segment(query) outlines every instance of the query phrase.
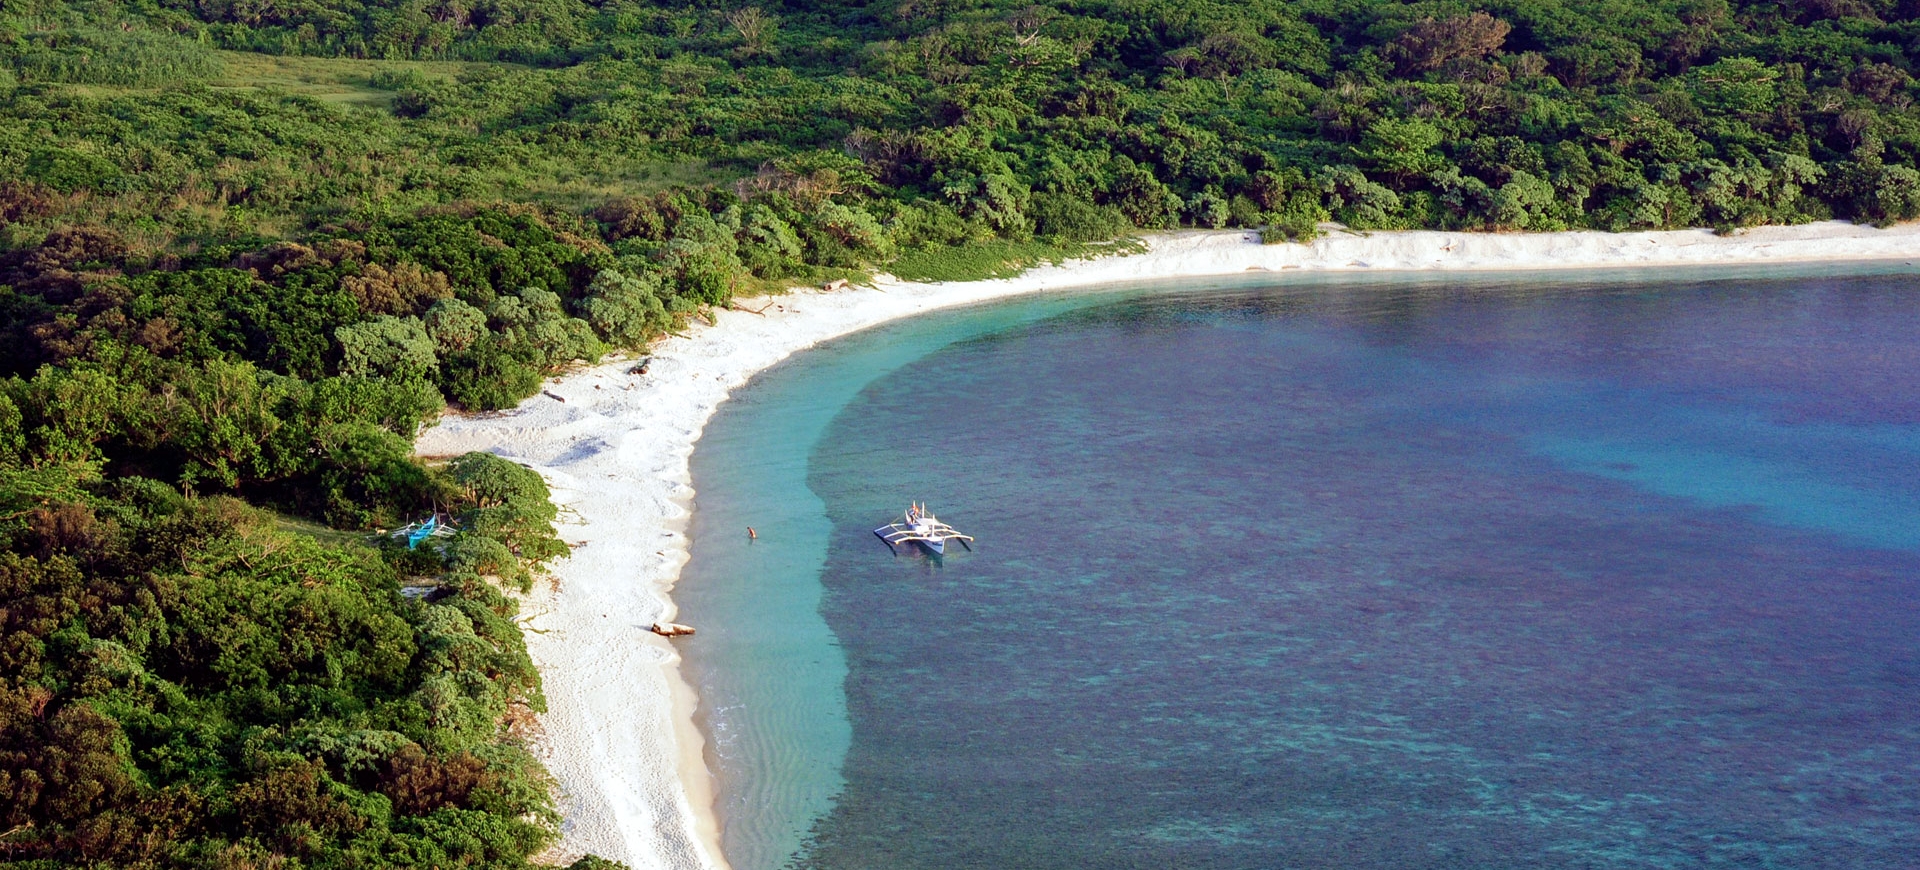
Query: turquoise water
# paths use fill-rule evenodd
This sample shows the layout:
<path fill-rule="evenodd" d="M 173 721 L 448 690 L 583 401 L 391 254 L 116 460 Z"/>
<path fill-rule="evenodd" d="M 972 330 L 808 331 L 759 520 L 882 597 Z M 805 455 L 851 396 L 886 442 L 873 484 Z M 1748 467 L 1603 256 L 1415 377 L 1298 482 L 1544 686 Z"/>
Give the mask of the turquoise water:
<path fill-rule="evenodd" d="M 1026 300 L 929 316 L 846 338 L 762 375 L 717 414 L 695 455 L 694 555 L 675 597 L 701 633 L 684 647 L 715 747 L 727 854 L 739 870 L 780 867 L 1893 867 L 1920 851 L 1920 347 L 1914 277 L 1884 269 L 1840 278 L 1772 272 L 1434 280 L 1219 282 Z M 981 541 L 976 553 L 892 556 L 868 532 L 917 498 Z"/>

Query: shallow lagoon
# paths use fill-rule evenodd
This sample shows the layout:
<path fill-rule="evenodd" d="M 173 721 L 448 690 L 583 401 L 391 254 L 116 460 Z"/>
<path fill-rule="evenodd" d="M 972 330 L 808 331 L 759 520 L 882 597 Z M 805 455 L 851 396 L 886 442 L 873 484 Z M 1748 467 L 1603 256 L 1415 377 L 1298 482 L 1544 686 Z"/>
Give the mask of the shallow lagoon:
<path fill-rule="evenodd" d="M 1754 272 L 1297 280 L 1281 286 L 1221 281 L 1015 301 L 890 325 L 814 350 L 760 377 L 714 418 L 694 457 L 694 556 L 674 597 L 702 633 L 684 648 L 714 746 L 729 856 L 739 870 L 803 861 L 819 867 L 1885 867 L 1920 851 L 1920 280 L 1883 269 L 1841 278 Z M 975 554 L 893 557 L 868 534 L 915 497 L 982 541 Z"/>

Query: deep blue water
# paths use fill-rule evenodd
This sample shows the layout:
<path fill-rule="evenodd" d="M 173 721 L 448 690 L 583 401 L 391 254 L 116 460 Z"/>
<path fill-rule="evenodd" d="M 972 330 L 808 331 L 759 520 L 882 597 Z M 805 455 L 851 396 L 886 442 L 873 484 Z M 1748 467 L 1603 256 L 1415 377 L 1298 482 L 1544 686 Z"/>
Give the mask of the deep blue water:
<path fill-rule="evenodd" d="M 702 632 L 686 651 L 715 739 L 728 853 L 740 870 L 800 862 L 822 868 L 1152 868 L 1913 867 L 1920 852 L 1920 279 L 1882 272 L 1841 277 L 1669 276 L 1577 283 L 1563 277 L 1139 289 L 949 313 L 852 337 L 765 375 L 718 415 L 695 457 L 695 555 L 675 596 Z M 974 553 L 893 557 L 868 532 L 917 498 L 980 541 Z"/>

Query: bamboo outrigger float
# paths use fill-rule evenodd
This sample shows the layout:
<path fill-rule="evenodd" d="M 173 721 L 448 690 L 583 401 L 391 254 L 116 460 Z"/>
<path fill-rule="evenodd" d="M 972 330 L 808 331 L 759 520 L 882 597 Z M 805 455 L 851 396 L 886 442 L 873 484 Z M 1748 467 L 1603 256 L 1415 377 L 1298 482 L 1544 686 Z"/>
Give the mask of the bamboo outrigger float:
<path fill-rule="evenodd" d="M 899 544 L 917 544 L 936 556 L 944 554 L 945 542 L 954 539 L 970 551 L 971 536 L 962 534 L 930 513 L 922 503 L 912 503 L 906 511 L 903 522 L 892 523 L 874 530 L 874 534 L 889 546 L 890 551 L 897 553 L 895 546 Z"/>

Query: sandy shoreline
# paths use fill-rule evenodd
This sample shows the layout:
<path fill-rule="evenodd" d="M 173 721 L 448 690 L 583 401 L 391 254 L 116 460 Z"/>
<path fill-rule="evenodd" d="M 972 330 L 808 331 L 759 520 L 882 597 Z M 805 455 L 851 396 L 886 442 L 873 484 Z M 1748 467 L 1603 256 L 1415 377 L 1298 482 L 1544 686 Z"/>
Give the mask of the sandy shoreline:
<path fill-rule="evenodd" d="M 420 437 L 416 450 L 428 456 L 484 449 L 525 462 L 546 476 L 563 511 L 560 535 L 577 549 L 552 567 L 557 584 L 543 587 L 525 602 L 521 621 L 549 703 L 541 757 L 562 788 L 563 837 L 555 859 L 593 853 L 641 868 L 724 868 L 702 735 L 692 722 L 696 698 L 678 674 L 679 657 L 669 643 L 644 631 L 650 623 L 675 616 L 669 593 L 687 556 L 686 526 L 692 501 L 688 460 L 706 421 L 731 392 L 761 370 L 813 344 L 915 313 L 1031 292 L 1156 279 L 1290 271 L 1506 270 L 1716 264 L 1752 264 L 1920 258 L 1920 223 L 1882 230 L 1836 222 L 1797 227 L 1756 229 L 1725 238 L 1706 231 L 1612 234 L 1336 233 L 1307 245 L 1262 245 L 1240 232 L 1189 232 L 1153 236 L 1145 253 L 1047 266 L 1007 280 L 928 285 L 883 281 L 868 290 L 806 291 L 743 303 L 763 314 L 730 310 L 656 345 L 648 375 L 627 374 L 631 361 L 608 362 L 567 376 L 510 412 L 448 417 Z"/>

